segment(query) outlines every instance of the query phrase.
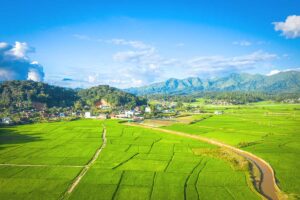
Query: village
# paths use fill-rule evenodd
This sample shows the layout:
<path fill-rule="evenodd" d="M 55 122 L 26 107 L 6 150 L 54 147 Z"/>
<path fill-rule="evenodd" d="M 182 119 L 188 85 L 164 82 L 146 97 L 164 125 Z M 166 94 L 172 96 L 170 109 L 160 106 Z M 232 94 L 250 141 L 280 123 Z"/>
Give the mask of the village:
<path fill-rule="evenodd" d="M 69 120 L 73 120 L 81 118 L 92 119 L 116 119 L 140 122 L 146 119 L 156 119 L 171 120 L 185 113 L 199 114 L 205 112 L 199 107 L 184 106 L 182 103 L 162 101 L 140 106 L 136 106 L 131 109 L 126 108 L 122 107 L 115 107 L 103 99 L 102 99 L 94 103 L 95 104 L 91 106 L 86 105 L 80 109 L 75 109 L 74 107 L 58 108 L 47 108 L 43 105 L 39 103 L 32 103 L 33 107 L 31 109 L 15 110 L 4 116 L 2 115 L 0 119 L 0 124 L 4 125 L 25 124 L 36 122 L 45 122 L 54 121 Z M 219 115 L 223 113 L 220 111 L 215 111 L 214 114 Z"/>

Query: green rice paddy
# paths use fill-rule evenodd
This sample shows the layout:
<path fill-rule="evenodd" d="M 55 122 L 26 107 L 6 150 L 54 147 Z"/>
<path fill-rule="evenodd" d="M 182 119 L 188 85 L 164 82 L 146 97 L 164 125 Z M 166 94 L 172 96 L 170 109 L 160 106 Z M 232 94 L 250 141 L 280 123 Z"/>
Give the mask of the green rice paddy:
<path fill-rule="evenodd" d="M 46 123 L 19 126 L 0 129 L 0 182 L 0 199 L 60 199 L 83 167 L 93 156 L 95 152 L 101 145 L 102 123 L 106 126 L 107 143 L 96 162 L 92 166 L 68 198 L 73 199 L 246 199 L 260 199 L 259 195 L 253 190 L 249 181 L 248 169 L 235 169 L 230 162 L 221 159 L 194 153 L 200 149 L 214 149 L 218 147 L 190 139 L 171 135 L 156 131 L 135 127 L 129 127 L 113 120 L 98 121 L 94 120 L 79 120 L 70 122 Z"/>
<path fill-rule="evenodd" d="M 300 172 L 299 174 L 300 164 L 299 158 L 300 152 L 300 105 L 266 104 L 261 103 L 248 106 L 235 106 L 225 107 L 227 106 L 214 107 L 210 106 L 206 108 L 209 111 L 220 110 L 224 110 L 224 115 L 215 115 L 202 121 L 192 124 L 174 124 L 164 128 L 203 136 L 221 141 L 241 148 L 257 155 L 271 164 L 275 172 L 278 183 L 281 189 L 292 197 L 300 198 Z"/>

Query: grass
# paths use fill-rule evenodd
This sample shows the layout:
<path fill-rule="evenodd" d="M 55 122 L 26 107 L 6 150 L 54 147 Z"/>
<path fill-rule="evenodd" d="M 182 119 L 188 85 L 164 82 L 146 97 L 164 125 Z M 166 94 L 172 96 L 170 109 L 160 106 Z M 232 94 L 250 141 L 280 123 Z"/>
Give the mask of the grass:
<path fill-rule="evenodd" d="M 199 121 L 203 120 L 211 116 L 211 114 L 204 114 L 200 115 L 190 114 L 186 114 L 186 116 L 180 116 L 169 120 L 163 119 L 146 119 L 142 122 L 144 125 L 156 127 L 160 127 L 169 126 L 179 123 L 188 124 L 195 123 Z"/>
<path fill-rule="evenodd" d="M 300 162 L 298 158 L 300 153 L 300 137 L 299 133 L 300 117 L 300 105 L 274 104 L 264 104 L 260 103 L 247 106 L 232 106 L 223 108 L 225 111 L 223 115 L 214 116 L 193 124 L 181 124 L 179 123 L 166 127 L 168 129 L 195 134 L 218 140 L 241 148 L 257 155 L 269 162 L 274 169 L 278 183 L 281 189 L 292 197 L 300 198 L 300 174 L 297 172 L 300 167 Z M 214 110 L 210 106 L 208 110 Z"/>
<path fill-rule="evenodd" d="M 101 145 L 101 123 L 98 121 L 92 121 L 82 120 L 82 121 L 47 123 L 0 128 L 0 163 L 14 164 L 39 165 L 46 165 L 44 166 L 0 166 L 0 199 L 58 199 L 60 195 L 64 192 L 74 178 L 80 171 L 81 167 L 71 167 L 73 166 L 84 165 L 90 160 L 98 146 Z"/>
<path fill-rule="evenodd" d="M 233 199 L 246 195 L 248 199 L 259 199 L 256 193 L 252 191 L 246 180 L 248 173 L 246 169 L 237 170 L 226 160 L 216 157 L 203 154 L 195 153 L 195 150 L 204 149 L 218 149 L 217 147 L 191 139 L 170 135 L 147 129 L 135 127 L 130 127 L 120 124 L 116 121 L 106 120 L 105 124 L 107 128 L 107 145 L 96 162 L 88 172 L 69 199 L 159 199 L 193 199 L 211 197 L 215 199 Z M 223 176 L 224 182 L 219 181 L 219 176 Z M 209 174 L 201 176 L 204 173 Z M 217 174 L 217 178 L 213 178 Z M 211 190 L 212 194 L 208 194 Z M 232 197 L 230 193 L 234 194 Z"/>
<path fill-rule="evenodd" d="M 77 120 L 79 121 L 66 122 L 44 123 L 3 128 L 0 129 L 0 163 L 38 165 L 46 166 L 0 166 L 0 199 L 59 199 L 64 193 L 85 164 L 92 158 L 96 150 L 101 144 L 102 122 L 107 128 L 107 143 L 99 157 L 86 174 L 68 199 L 212 199 L 261 199 L 248 182 L 249 173 L 247 167 L 238 167 L 233 164 L 239 159 L 225 153 L 219 148 L 209 144 L 191 139 L 168 134 L 144 128 L 127 126 L 115 120 L 100 121 L 96 120 Z M 209 119 L 188 125 L 192 127 Z"/>

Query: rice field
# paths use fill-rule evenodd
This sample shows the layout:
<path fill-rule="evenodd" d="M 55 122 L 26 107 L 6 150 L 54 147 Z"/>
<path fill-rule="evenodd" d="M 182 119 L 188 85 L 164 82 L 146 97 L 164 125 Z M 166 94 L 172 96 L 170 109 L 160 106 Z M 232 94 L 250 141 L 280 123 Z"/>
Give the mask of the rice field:
<path fill-rule="evenodd" d="M 98 121 L 91 121 L 83 120 L 81 121 L 51 123 L 47 123 L 0 128 L 0 199 L 58 199 L 65 191 L 74 178 L 80 171 L 83 165 L 85 165 L 92 157 L 96 148 L 101 144 L 101 123 Z"/>
<path fill-rule="evenodd" d="M 212 108 L 210 105 L 207 109 L 209 111 L 224 109 L 224 115 L 215 115 L 202 121 L 192 124 L 183 124 L 177 123 L 165 128 L 172 130 L 180 131 L 203 136 L 221 141 L 236 146 L 253 153 L 259 156 L 270 163 L 275 172 L 278 184 L 283 191 L 289 194 L 291 198 L 300 198 L 300 175 L 299 170 L 300 166 L 300 162 L 298 158 L 300 153 L 300 137 L 299 133 L 300 123 L 300 105 L 274 104 L 255 104 L 248 106 L 236 106 Z"/>
<path fill-rule="evenodd" d="M 203 150 L 217 149 L 217 147 L 187 138 L 167 134 L 152 130 L 134 127 L 129 127 L 117 121 L 111 120 L 100 121 L 96 120 L 79 120 L 70 122 L 45 123 L 19 126 L 0 129 L 0 199 L 60 199 L 84 166 L 93 156 L 96 150 L 101 144 L 102 123 L 105 123 L 106 130 L 107 144 L 96 161 L 87 172 L 75 189 L 67 198 L 72 199 L 246 199 L 261 199 L 249 181 L 249 173 L 247 168 L 237 169 L 229 161 L 199 153 Z"/>
<path fill-rule="evenodd" d="M 220 159 L 197 154 L 194 151 L 198 149 L 212 149 L 217 148 L 211 145 L 190 139 L 173 136 L 146 129 L 135 127 L 129 127 L 122 125 L 115 121 L 104 121 L 107 128 L 107 145 L 102 154 L 80 183 L 69 199 L 244 199 L 245 195 L 249 199 L 259 199 L 260 197 L 251 188 L 248 181 L 248 169 L 237 170 L 232 167 L 230 163 Z"/>

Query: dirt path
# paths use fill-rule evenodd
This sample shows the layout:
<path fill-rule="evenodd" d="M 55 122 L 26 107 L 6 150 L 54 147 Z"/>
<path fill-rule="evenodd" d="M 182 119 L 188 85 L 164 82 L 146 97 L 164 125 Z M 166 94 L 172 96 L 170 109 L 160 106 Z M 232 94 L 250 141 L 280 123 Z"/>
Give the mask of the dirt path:
<path fill-rule="evenodd" d="M 84 166 L 84 167 L 75 179 L 66 192 L 62 197 L 61 199 L 64 199 L 68 197 L 74 190 L 84 176 L 93 164 L 97 159 L 99 156 L 101 152 L 105 147 L 107 142 L 106 137 L 106 129 L 103 125 L 102 140 L 102 144 L 97 150 L 93 157 L 88 163 L 88 164 Z"/>
<path fill-rule="evenodd" d="M 276 200 L 280 199 L 278 194 L 280 193 L 280 190 L 276 184 L 274 172 L 270 164 L 265 161 L 257 156 L 253 154 L 248 152 L 229 145 L 215 140 L 196 135 L 189 134 L 181 132 L 163 129 L 162 128 L 152 127 L 144 125 L 138 124 L 127 123 L 127 125 L 132 126 L 142 127 L 167 133 L 180 136 L 202 141 L 218 146 L 227 148 L 244 157 L 254 163 L 260 170 L 262 174 L 260 186 L 260 192 L 263 196 L 267 198 L 267 199 Z"/>

